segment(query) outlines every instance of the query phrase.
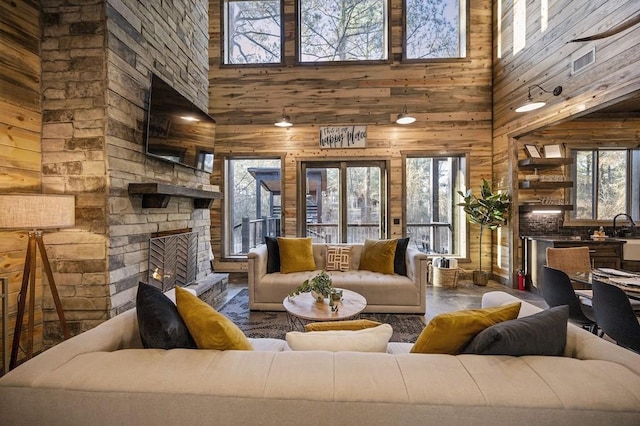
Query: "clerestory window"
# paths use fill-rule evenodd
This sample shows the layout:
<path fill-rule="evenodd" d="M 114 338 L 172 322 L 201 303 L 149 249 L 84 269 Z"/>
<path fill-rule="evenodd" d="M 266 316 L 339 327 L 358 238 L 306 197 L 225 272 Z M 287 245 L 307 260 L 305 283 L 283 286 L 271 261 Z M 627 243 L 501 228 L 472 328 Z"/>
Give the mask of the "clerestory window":
<path fill-rule="evenodd" d="M 283 62 L 282 0 L 223 0 L 223 64 L 232 65 L 263 64 L 279 64 Z"/>
<path fill-rule="evenodd" d="M 359 61 L 382 61 L 388 59 L 388 0 L 299 0 L 298 7 L 298 23 L 299 33 L 298 60 L 303 63 Z"/>

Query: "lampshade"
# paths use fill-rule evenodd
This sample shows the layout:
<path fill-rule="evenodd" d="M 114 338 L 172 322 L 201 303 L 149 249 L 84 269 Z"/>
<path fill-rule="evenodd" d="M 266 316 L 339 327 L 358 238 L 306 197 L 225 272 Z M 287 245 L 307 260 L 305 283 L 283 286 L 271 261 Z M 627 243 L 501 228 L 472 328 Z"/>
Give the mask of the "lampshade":
<path fill-rule="evenodd" d="M 2 194 L 0 197 L 0 228 L 7 229 L 30 229 L 63 228 L 75 226 L 75 195 L 69 195 L 37 194 Z"/>
<path fill-rule="evenodd" d="M 293 124 L 289 116 L 285 114 L 284 108 L 283 107 L 282 115 L 279 121 L 273 124 L 278 127 L 291 127 Z"/>
<path fill-rule="evenodd" d="M 527 101 L 522 105 L 514 110 L 519 113 L 532 111 L 540 108 L 546 105 L 546 102 L 540 101 L 534 102 L 534 100 L 531 93 L 531 89 L 536 87 L 546 93 L 551 93 L 555 96 L 559 96 L 563 90 L 562 86 L 556 86 L 552 91 L 548 91 L 539 85 L 532 85 L 528 87 L 528 92 Z"/>
<path fill-rule="evenodd" d="M 405 105 L 402 113 L 398 115 L 396 122 L 398 124 L 402 124 L 402 125 L 406 124 L 410 124 L 416 121 L 416 118 L 408 114 L 407 110 L 406 105 Z"/>

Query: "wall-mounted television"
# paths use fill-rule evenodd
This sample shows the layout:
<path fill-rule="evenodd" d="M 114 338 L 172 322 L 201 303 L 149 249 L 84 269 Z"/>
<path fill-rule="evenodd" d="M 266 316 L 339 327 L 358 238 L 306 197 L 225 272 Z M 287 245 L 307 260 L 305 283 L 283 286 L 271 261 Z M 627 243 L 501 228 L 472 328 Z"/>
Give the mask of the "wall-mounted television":
<path fill-rule="evenodd" d="M 156 158 L 211 173 L 213 168 L 215 125 L 215 120 L 166 82 L 156 75 L 152 75 L 148 106 L 146 133 L 146 155 Z"/>

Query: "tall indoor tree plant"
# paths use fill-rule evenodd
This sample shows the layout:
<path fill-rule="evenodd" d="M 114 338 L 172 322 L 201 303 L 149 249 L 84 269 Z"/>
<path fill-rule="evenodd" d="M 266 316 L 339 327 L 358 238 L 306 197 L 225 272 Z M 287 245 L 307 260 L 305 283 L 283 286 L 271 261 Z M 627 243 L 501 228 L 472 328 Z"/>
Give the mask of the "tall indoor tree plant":
<path fill-rule="evenodd" d="M 476 197 L 470 188 L 465 194 L 458 190 L 459 195 L 462 196 L 464 201 L 458 205 L 463 207 L 469 221 L 480 225 L 479 244 L 479 270 L 473 272 L 473 282 L 477 285 L 486 285 L 488 280 L 489 273 L 482 270 L 482 240 L 484 228 L 488 228 L 494 230 L 506 224 L 506 216 L 510 207 L 511 199 L 507 193 L 493 193 L 489 182 L 483 178 L 480 197 Z"/>

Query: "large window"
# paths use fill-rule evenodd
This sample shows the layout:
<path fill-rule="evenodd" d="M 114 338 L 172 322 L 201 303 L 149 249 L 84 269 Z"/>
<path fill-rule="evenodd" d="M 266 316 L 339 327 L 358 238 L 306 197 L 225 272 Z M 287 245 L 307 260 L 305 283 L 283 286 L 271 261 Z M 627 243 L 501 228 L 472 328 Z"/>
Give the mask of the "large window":
<path fill-rule="evenodd" d="M 301 230 L 300 235 L 314 238 L 315 242 L 332 243 L 363 243 L 367 239 L 385 238 L 386 232 L 386 163 L 382 161 L 310 161 L 301 163 L 300 170 L 299 201 L 298 218 Z"/>
<path fill-rule="evenodd" d="M 406 234 L 420 251 L 431 254 L 443 254 L 466 257 L 466 222 L 464 212 L 457 205 L 460 201 L 457 191 L 464 191 L 466 162 L 465 157 L 461 156 L 446 157 L 410 156 L 405 159 L 405 203 Z"/>
<path fill-rule="evenodd" d="M 265 235 L 274 237 L 280 235 L 281 217 L 281 160 L 277 158 L 226 158 L 225 166 L 225 257 L 246 255 L 250 249 L 263 243 Z"/>
<path fill-rule="evenodd" d="M 223 10 L 224 37 L 223 58 L 223 64 L 276 64 L 282 62 L 282 33 L 281 0 L 225 0 Z"/>
<path fill-rule="evenodd" d="M 405 38 L 404 59 L 421 60 L 447 58 L 466 58 L 466 0 L 405 0 L 404 12 L 405 16 Z"/>
<path fill-rule="evenodd" d="M 365 61 L 384 60 L 388 59 L 388 21 L 387 0 L 299 0 L 299 62 Z"/>
<path fill-rule="evenodd" d="M 576 220 L 601 220 L 610 221 L 618 213 L 630 213 L 635 220 L 640 220 L 640 149 L 615 149 L 578 149 L 572 150 L 574 165 L 572 172 L 575 189 L 572 194 L 574 209 L 570 216 Z"/>

